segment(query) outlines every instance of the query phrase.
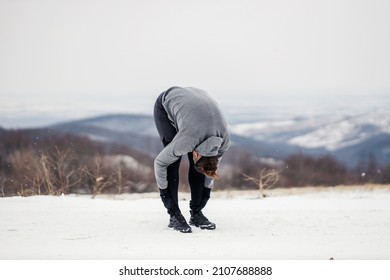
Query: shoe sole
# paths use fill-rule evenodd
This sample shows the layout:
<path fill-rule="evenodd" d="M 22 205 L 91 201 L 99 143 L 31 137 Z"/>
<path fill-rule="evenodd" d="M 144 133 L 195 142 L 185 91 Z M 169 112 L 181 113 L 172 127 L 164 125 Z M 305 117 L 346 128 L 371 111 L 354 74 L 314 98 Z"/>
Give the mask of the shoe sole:
<path fill-rule="evenodd" d="M 172 229 L 176 231 L 178 231 L 182 233 L 192 233 L 192 229 L 190 228 L 181 230 L 179 229 L 174 228 L 174 226 L 170 224 L 169 223 L 168 228 Z"/>
<path fill-rule="evenodd" d="M 203 230 L 205 229 L 210 230 L 214 230 L 216 229 L 216 225 L 215 224 L 207 225 L 197 225 L 193 223 L 190 223 L 190 225 L 197 227 Z"/>
<path fill-rule="evenodd" d="M 183 233 L 192 233 L 192 230 L 191 229 L 181 230 L 175 229 L 175 230 L 180 232 Z"/>
<path fill-rule="evenodd" d="M 176 231 L 183 233 L 192 233 L 192 229 L 191 228 L 185 229 L 177 229 L 173 227 L 168 227 Z"/>

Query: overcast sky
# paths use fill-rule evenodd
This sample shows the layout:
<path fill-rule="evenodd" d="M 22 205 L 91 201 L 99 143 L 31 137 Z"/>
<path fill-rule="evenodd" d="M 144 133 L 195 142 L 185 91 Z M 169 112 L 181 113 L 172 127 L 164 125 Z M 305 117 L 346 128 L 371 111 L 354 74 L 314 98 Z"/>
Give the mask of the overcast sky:
<path fill-rule="evenodd" d="M 219 1 L 151 0 L 0 0 L 0 126 L 25 125 L 55 121 L 62 118 L 75 118 L 107 112 L 151 112 L 154 99 L 160 92 L 173 85 L 201 87 L 206 90 L 221 103 L 241 106 L 261 104 L 268 100 L 277 100 L 293 104 L 299 99 L 321 100 L 321 96 L 337 96 L 341 101 L 353 96 L 390 96 L 390 0 L 297 0 L 223 0 Z"/>

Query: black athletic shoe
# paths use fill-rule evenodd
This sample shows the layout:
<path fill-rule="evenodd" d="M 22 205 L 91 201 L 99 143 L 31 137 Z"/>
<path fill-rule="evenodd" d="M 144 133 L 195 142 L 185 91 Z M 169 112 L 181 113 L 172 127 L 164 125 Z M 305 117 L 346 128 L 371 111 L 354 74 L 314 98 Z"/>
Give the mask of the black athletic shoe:
<path fill-rule="evenodd" d="M 179 212 L 180 213 L 175 213 L 175 214 L 171 216 L 169 222 L 168 227 L 180 232 L 185 233 L 191 233 L 192 231 L 191 227 L 190 227 L 181 213 Z"/>
<path fill-rule="evenodd" d="M 208 220 L 203 214 L 202 211 L 199 211 L 195 212 L 191 211 L 191 215 L 189 223 L 194 226 L 198 227 L 201 229 L 205 229 L 212 230 L 216 229 L 216 225 Z"/>

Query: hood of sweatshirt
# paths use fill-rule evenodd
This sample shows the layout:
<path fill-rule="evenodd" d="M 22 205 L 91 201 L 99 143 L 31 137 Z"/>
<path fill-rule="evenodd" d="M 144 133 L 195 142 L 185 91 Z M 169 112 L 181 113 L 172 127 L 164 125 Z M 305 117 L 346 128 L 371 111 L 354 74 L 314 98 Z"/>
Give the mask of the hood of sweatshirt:
<path fill-rule="evenodd" d="M 201 155 L 202 156 L 210 157 L 213 156 L 217 156 L 220 148 L 222 144 L 223 139 L 219 137 L 213 136 L 211 136 L 201 143 L 195 148 L 195 151 Z"/>

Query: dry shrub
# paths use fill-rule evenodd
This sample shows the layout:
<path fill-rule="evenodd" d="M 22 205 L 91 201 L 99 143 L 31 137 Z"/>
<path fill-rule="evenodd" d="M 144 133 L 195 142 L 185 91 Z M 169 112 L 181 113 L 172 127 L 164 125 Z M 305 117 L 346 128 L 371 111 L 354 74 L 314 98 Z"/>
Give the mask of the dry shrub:
<path fill-rule="evenodd" d="M 21 196 L 46 194 L 53 195 L 58 195 L 64 193 L 68 193 L 71 189 L 79 184 L 80 179 L 77 173 L 77 169 L 73 152 L 69 149 L 64 151 L 56 148 L 52 154 L 44 153 L 37 155 L 30 149 L 19 150 L 14 152 L 9 156 L 8 160 L 15 174 L 13 181 L 20 182 L 16 193 Z"/>
<path fill-rule="evenodd" d="M 93 194 L 94 196 L 101 193 L 114 193 L 156 191 L 153 169 L 153 160 L 150 156 L 116 144 L 95 142 L 87 138 L 58 133 L 48 130 L 16 130 L 0 132 L 0 195 L 5 196 L 20 195 L 24 196 L 31 195 L 58 195 L 64 193 Z M 139 162 L 139 167 L 129 166 L 125 161 L 114 163 L 107 160 L 107 156 L 126 159 L 133 158 L 133 162 Z"/>
<path fill-rule="evenodd" d="M 266 190 L 272 188 L 279 180 L 279 172 L 273 169 L 271 169 L 263 168 L 259 173 L 259 177 L 257 178 L 249 176 L 245 174 L 243 174 L 245 180 L 253 183 L 256 184 L 259 190 L 259 197 L 262 198 L 266 197 L 264 190 Z"/>

